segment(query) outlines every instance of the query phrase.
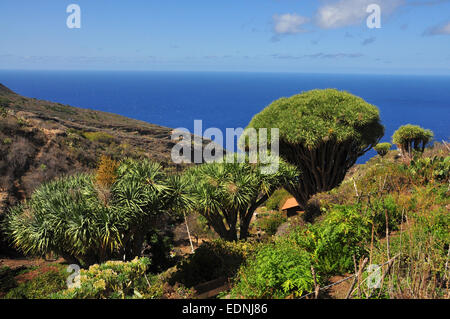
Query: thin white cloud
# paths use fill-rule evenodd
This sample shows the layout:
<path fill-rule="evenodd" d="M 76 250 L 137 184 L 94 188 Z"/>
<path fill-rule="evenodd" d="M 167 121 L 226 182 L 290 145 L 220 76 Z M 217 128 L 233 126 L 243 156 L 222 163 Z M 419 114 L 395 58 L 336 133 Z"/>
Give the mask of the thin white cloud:
<path fill-rule="evenodd" d="M 429 29 L 424 32 L 424 35 L 432 36 L 433 35 L 450 35 L 450 21 L 446 23 L 445 24 L 433 27 Z"/>
<path fill-rule="evenodd" d="M 370 37 L 368 38 L 363 40 L 361 44 L 364 46 L 368 45 L 375 42 L 376 41 L 376 37 Z"/>
<path fill-rule="evenodd" d="M 273 17 L 274 29 L 275 34 L 294 34 L 303 32 L 307 31 L 301 27 L 310 20 L 306 17 L 301 16 L 294 13 L 292 14 L 288 13 L 280 15 L 275 14 Z"/>
<path fill-rule="evenodd" d="M 306 58 L 313 59 L 319 59 L 317 58 L 326 59 L 351 58 L 359 58 L 364 56 L 363 54 L 359 53 L 330 53 L 326 54 L 321 52 L 319 53 L 300 55 L 291 55 L 277 54 L 273 54 L 270 56 L 277 59 L 292 60 L 297 60 Z"/>
<path fill-rule="evenodd" d="M 316 22 L 318 26 L 324 29 L 329 29 L 361 24 L 369 15 L 366 11 L 367 7 L 371 4 L 377 4 L 380 6 L 382 15 L 388 15 L 395 11 L 399 7 L 407 3 L 405 0 L 346 0 L 332 1 L 328 0 L 318 10 L 316 18 Z"/>

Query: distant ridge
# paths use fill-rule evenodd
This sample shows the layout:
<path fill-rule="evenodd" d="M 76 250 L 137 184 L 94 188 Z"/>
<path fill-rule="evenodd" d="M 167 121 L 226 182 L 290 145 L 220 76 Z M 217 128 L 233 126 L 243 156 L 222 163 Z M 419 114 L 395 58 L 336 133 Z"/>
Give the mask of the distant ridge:
<path fill-rule="evenodd" d="M 103 155 L 119 160 L 126 157 L 138 159 L 147 158 L 160 163 L 167 169 L 177 170 L 182 168 L 172 162 L 170 156 L 174 143 L 171 139 L 172 129 L 110 113 L 75 107 L 63 104 L 26 97 L 14 92 L 4 85 L 0 83 L 0 102 L 7 110 L 7 117 L 0 117 L 0 216 L 9 207 L 30 196 L 34 189 L 43 183 L 58 177 L 83 172 L 90 172 L 97 167 L 98 160 Z"/>
<path fill-rule="evenodd" d="M 0 82 L 0 94 L 17 94 L 2 84 Z"/>
<path fill-rule="evenodd" d="M 83 172 L 92 172 L 96 167 L 101 156 L 107 156 L 117 160 L 129 157 L 137 159 L 147 158 L 162 165 L 166 169 L 172 172 L 183 170 L 188 164 L 175 164 L 171 158 L 171 151 L 176 142 L 171 139 L 173 129 L 111 113 L 76 107 L 60 103 L 25 97 L 12 91 L 4 85 L 0 83 L 0 101 L 7 110 L 7 117 L 0 117 L 0 215 L 9 207 L 30 196 L 34 189 L 43 183 L 58 177 Z M 202 144 L 193 147 L 203 147 L 211 142 L 205 138 Z"/>

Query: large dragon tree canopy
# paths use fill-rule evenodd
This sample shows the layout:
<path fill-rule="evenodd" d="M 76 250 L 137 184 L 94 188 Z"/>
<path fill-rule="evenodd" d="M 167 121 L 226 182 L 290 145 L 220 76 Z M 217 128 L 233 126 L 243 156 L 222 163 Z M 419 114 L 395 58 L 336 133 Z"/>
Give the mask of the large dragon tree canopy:
<path fill-rule="evenodd" d="M 314 148 L 331 139 L 340 142 L 351 140 L 357 141 L 363 149 L 376 143 L 384 134 L 384 127 L 380 124 L 379 109 L 360 98 L 347 92 L 330 89 L 320 90 L 316 89 L 286 98 L 281 98 L 275 101 L 254 117 L 247 127 L 260 128 L 280 128 L 280 139 L 291 144 L 300 144 L 308 148 Z"/>
<path fill-rule="evenodd" d="M 377 107 L 368 103 L 362 99 L 347 92 L 330 89 L 320 90 L 316 89 L 286 98 L 282 98 L 275 101 L 254 117 L 247 127 L 258 129 L 267 128 L 270 135 L 270 128 L 279 128 L 280 156 L 290 163 L 298 167 L 303 173 L 303 185 L 299 185 L 296 190 L 289 190 L 303 206 L 311 196 L 318 192 L 330 190 L 339 184 L 344 177 L 346 172 L 356 161 L 358 157 L 362 155 L 375 145 L 384 134 L 384 127 L 380 122 L 379 111 Z"/>

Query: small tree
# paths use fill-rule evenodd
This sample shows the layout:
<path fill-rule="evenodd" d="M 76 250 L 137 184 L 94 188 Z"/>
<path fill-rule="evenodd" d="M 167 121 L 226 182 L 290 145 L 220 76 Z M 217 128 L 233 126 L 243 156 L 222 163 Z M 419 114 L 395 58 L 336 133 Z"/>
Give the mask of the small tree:
<path fill-rule="evenodd" d="M 271 141 L 270 128 L 279 128 L 279 148 L 280 155 L 284 160 L 298 168 L 303 173 L 299 183 L 284 187 L 296 198 L 298 204 L 304 207 L 311 196 L 317 193 L 330 190 L 339 185 L 344 178 L 349 168 L 354 165 L 357 159 L 377 144 L 380 139 L 384 134 L 384 127 L 380 124 L 379 111 L 376 107 L 349 93 L 330 89 L 324 90 L 314 90 L 290 97 L 277 100 L 253 117 L 247 128 L 263 129 L 267 128 L 269 132 L 268 140 Z"/>
<path fill-rule="evenodd" d="M 233 241 L 247 238 L 249 234 L 249 226 L 255 210 L 260 206 L 282 185 L 298 181 L 298 171 L 282 162 L 281 161 L 278 171 L 272 174 L 262 174 L 260 165 L 245 163 L 218 163 L 204 164 L 190 169 L 184 176 L 190 186 L 189 190 L 194 203 L 194 209 L 204 217 L 219 236 L 228 241 Z"/>
<path fill-rule="evenodd" d="M 384 157 L 388 153 L 392 146 L 390 143 L 378 143 L 374 148 L 377 153 L 382 157 Z"/>
<path fill-rule="evenodd" d="M 407 158 L 411 158 L 414 152 L 423 153 L 426 146 L 429 142 L 433 139 L 434 135 L 432 131 L 427 129 L 424 129 L 419 126 L 415 125 L 407 124 L 408 125 L 401 126 L 394 134 L 392 138 L 393 143 L 397 145 L 401 152 L 403 157 Z"/>

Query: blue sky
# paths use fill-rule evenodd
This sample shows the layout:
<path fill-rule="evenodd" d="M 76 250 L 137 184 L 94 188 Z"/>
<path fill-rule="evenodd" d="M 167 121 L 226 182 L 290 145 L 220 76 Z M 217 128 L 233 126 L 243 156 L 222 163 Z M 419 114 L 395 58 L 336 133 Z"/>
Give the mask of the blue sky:
<path fill-rule="evenodd" d="M 327 73 L 450 74 L 450 0 L 205 0 L 128 0 L 0 0 L 0 69 L 95 70 L 222 71 L 249 71 Z M 382 12 L 380 29 L 369 29 L 365 23 L 369 14 L 365 9 L 372 3 L 378 4 Z M 81 7 L 81 29 L 68 29 L 66 7 L 73 3 Z"/>

